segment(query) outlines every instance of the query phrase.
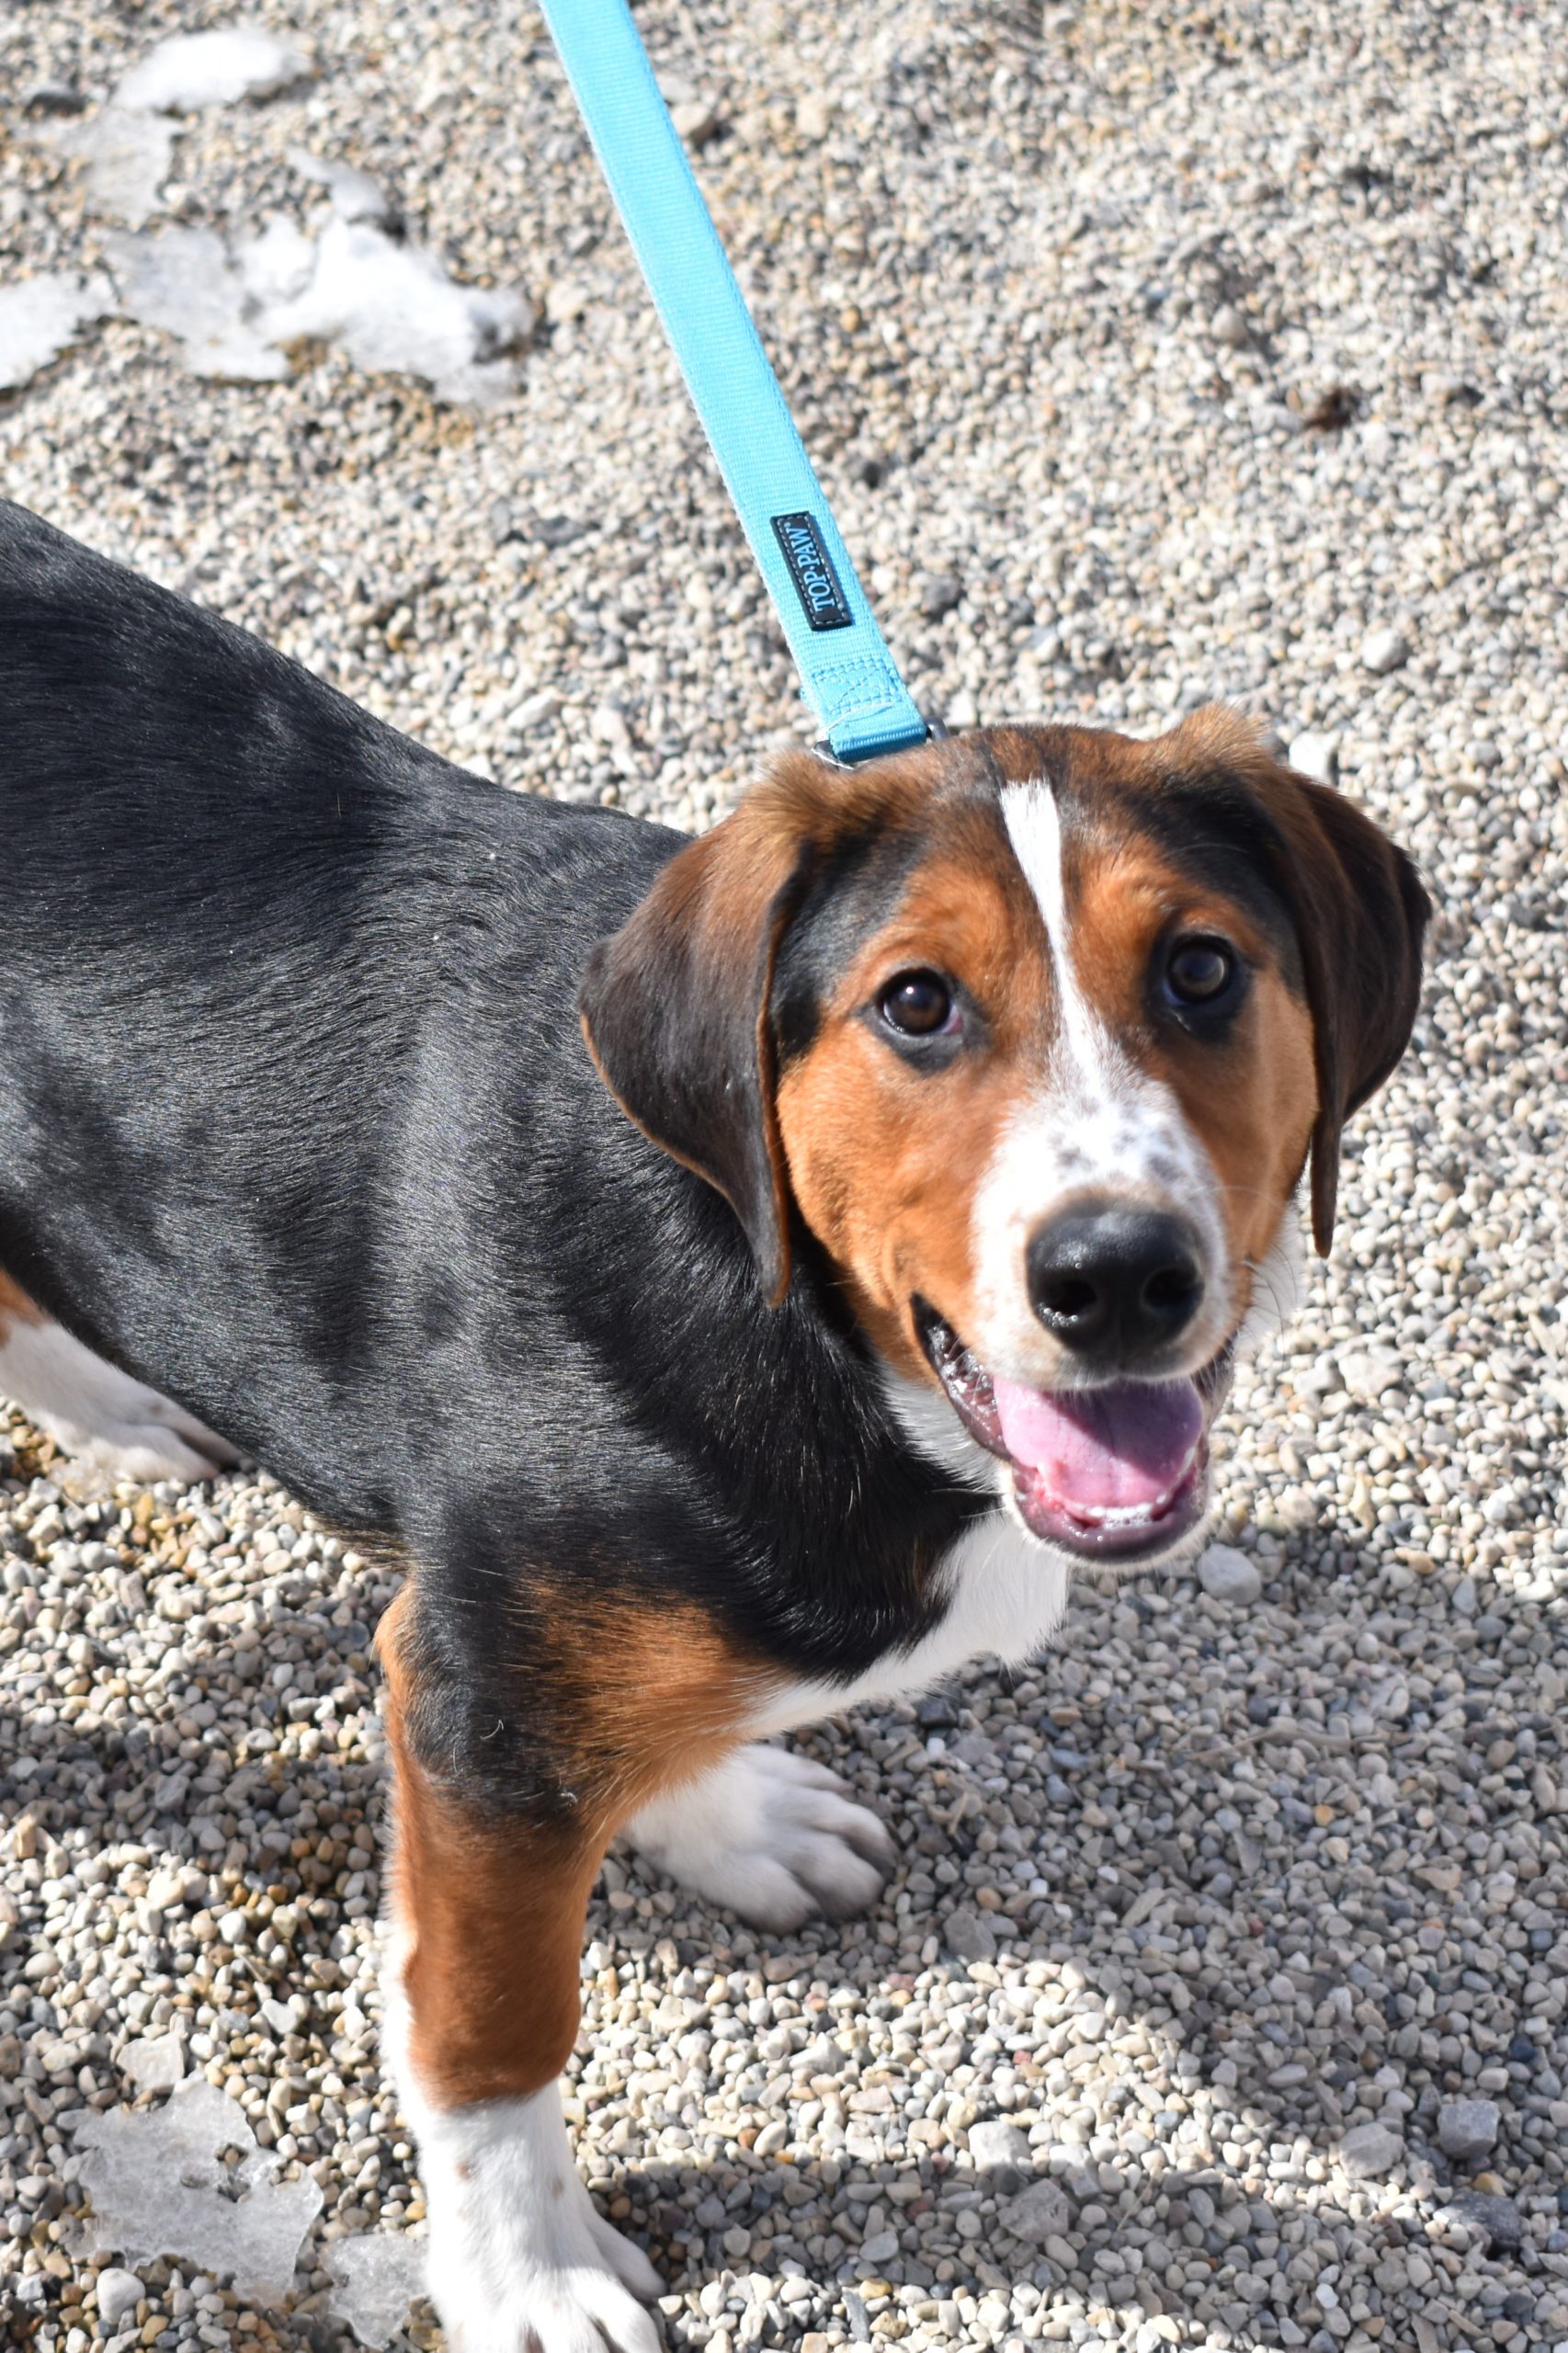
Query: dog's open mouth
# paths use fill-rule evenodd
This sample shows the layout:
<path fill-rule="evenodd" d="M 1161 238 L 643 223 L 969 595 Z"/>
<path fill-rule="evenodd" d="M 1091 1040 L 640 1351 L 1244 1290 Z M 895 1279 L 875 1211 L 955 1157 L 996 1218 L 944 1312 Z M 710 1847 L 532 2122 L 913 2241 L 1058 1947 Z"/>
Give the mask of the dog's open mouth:
<path fill-rule="evenodd" d="M 926 1302 L 915 1302 L 915 1324 L 926 1354 L 960 1420 L 976 1442 L 1010 1465 L 1017 1509 L 1033 1535 L 1088 1560 L 1129 1563 L 1164 1552 L 1195 1525 L 1206 1505 L 1209 1418 L 1228 1378 L 1234 1342 L 1231 1341 L 1196 1375 L 1162 1382 L 1124 1381 L 1085 1389 L 1048 1392 L 994 1377 Z"/>

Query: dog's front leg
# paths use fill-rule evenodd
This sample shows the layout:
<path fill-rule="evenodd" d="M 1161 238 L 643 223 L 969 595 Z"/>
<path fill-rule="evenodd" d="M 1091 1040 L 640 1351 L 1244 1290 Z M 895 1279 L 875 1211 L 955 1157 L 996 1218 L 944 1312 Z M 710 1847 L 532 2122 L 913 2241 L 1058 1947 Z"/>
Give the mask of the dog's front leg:
<path fill-rule="evenodd" d="M 378 1640 L 388 1685 L 387 1730 L 393 1766 L 394 1830 L 386 2002 L 389 2055 L 418 2145 L 429 2217 L 431 2292 L 456 2353 L 655 2353 L 658 2335 L 636 2299 L 656 2295 L 659 2282 L 644 2257 L 598 2216 L 572 2165 L 556 2081 L 573 2050 L 579 2019 L 579 1956 L 588 1896 L 608 1841 L 651 1800 L 711 1771 L 772 1688 L 774 1677 L 737 1657 L 699 1611 L 667 1599 L 525 1591 L 476 1633 L 477 1614 L 424 1606 L 417 1574 L 388 1614 Z"/>
<path fill-rule="evenodd" d="M 430 2294 L 457 2353 L 655 2353 L 658 2334 L 638 2301 L 656 2295 L 660 2283 L 645 2257 L 598 2215 L 573 2165 L 557 2080 L 571 2053 L 579 2020 L 579 1957 L 587 1899 L 609 1834 L 597 1807 L 580 1806 L 577 1820 L 506 1818 L 434 1779 L 415 1752 L 395 1626 L 380 1643 L 389 1679 L 388 1732 L 393 1768 L 394 1837 L 385 1986 L 387 2054 L 417 2143 L 428 2211 Z"/>

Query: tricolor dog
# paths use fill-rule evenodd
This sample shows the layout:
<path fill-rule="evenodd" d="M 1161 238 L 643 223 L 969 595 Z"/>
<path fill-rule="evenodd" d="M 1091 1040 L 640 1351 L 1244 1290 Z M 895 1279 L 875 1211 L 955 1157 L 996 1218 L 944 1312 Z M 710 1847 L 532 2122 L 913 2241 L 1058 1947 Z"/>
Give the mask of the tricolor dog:
<path fill-rule="evenodd" d="M 1204 1525 L 1209 1429 L 1235 1356 L 1287 1290 L 1293 1194 L 1306 1168 L 1318 1246 L 1329 1242 L 1342 1122 L 1392 1068 L 1413 1021 L 1426 903 L 1410 864 L 1349 801 L 1276 765 L 1240 720 L 1209 710 L 1151 743 L 1055 725 L 984 730 L 846 772 L 808 753 L 783 756 L 706 837 L 498 790 L 403 739 L 256 641 L 9 508 L 0 510 L 0 1384 L 63 1440 L 154 1477 L 255 1457 L 332 1522 L 399 1550 L 409 1574 L 380 1631 L 396 1790 L 386 2002 L 392 2053 L 427 2186 L 433 2295 L 461 2353 L 647 2353 L 649 2264 L 601 2220 L 574 2175 L 555 2085 L 577 2033 L 579 1938 L 601 1856 L 623 1834 L 661 1869 L 768 1928 L 873 1903 L 893 1852 L 881 1826 L 820 1770 L 763 1742 L 830 1711 L 919 1687 L 982 1652 L 1023 1660 L 1058 1626 L 1073 1571 L 1168 1563 Z"/>

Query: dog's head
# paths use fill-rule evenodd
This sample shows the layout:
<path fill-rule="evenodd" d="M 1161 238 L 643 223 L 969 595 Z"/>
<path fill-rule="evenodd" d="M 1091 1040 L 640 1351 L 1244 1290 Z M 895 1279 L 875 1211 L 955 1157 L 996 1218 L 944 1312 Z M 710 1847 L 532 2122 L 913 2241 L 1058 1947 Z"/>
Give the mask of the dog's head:
<path fill-rule="evenodd" d="M 1352 803 L 1274 763 L 1238 718 L 1209 710 L 1151 744 L 1071 727 L 986 731 L 842 773 L 805 753 L 783 759 L 731 817 L 674 857 L 631 922 L 596 951 L 582 995 L 585 1030 L 605 1082 L 637 1124 L 729 1199 L 774 1302 L 787 1290 L 793 1221 L 815 1236 L 926 1444 L 987 1452 L 1028 1529 L 1076 1557 L 1149 1560 L 1171 1550 L 1202 1516 L 1208 1428 L 1244 1326 L 1267 1321 L 1294 1190 L 1310 1156 L 1314 1238 L 1329 1246 L 1342 1124 L 1399 1060 L 1415 1011 L 1427 902 L 1409 862 Z"/>

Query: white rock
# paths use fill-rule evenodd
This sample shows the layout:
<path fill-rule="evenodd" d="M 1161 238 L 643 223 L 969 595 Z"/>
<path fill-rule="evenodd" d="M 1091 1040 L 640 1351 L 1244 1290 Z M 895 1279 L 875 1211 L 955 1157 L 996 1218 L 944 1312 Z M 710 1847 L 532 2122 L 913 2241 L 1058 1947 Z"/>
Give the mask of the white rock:
<path fill-rule="evenodd" d="M 1399 1356 L 1387 1348 L 1373 1347 L 1369 1348 L 1341 1350 L 1336 1359 L 1345 1388 L 1359 1402 L 1371 1403 L 1398 1384 L 1403 1374 L 1403 1365 Z"/>
<path fill-rule="evenodd" d="M 986 2168 L 1006 2165 L 1028 2168 L 1032 2165 L 1032 2154 L 1028 2134 L 1019 2126 L 1002 2120 L 988 2120 L 977 2123 L 970 2129 L 967 2137 L 968 2148 L 977 2166 Z"/>
<path fill-rule="evenodd" d="M 1199 1579 L 1205 1592 L 1217 1601 L 1233 1606 L 1247 1605 L 1256 1600 L 1262 1592 L 1263 1581 L 1260 1572 L 1247 1555 L 1235 1548 L 1213 1543 L 1201 1554 L 1198 1568 Z"/>
<path fill-rule="evenodd" d="M 966 688 L 960 688 L 949 700 L 946 715 L 949 725 L 956 731 L 977 725 L 979 713 L 974 696 Z"/>
<path fill-rule="evenodd" d="M 143 2093 L 170 2089 L 181 2081 L 186 2072 L 184 2042 L 178 2035 L 170 2034 L 153 2039 L 141 2038 L 127 2044 L 120 2054 L 120 2069 Z"/>
<path fill-rule="evenodd" d="M 720 118 L 712 103 L 699 97 L 675 104 L 670 110 L 675 128 L 683 141 L 693 148 L 700 148 L 711 139 L 719 126 Z"/>
<path fill-rule="evenodd" d="M 1252 332 L 1243 313 L 1234 305 L 1223 304 L 1216 311 L 1210 322 L 1210 330 L 1215 340 L 1227 347 L 1238 349 L 1246 347 L 1253 340 Z"/>
<path fill-rule="evenodd" d="M 1369 631 L 1361 642 L 1360 657 L 1363 666 L 1378 676 L 1386 675 L 1399 668 L 1411 657 L 1412 648 L 1408 640 L 1398 628 L 1385 627 Z"/>
<path fill-rule="evenodd" d="M 0 290 L 0 389 L 16 390 L 64 350 L 81 330 L 103 317 L 112 307 L 112 290 L 104 277 L 62 273 L 42 275 Z"/>
<path fill-rule="evenodd" d="M 368 222 L 334 219 L 321 235 L 312 279 L 293 300 L 264 310 L 256 327 L 267 341 L 280 346 L 311 336 L 337 341 L 358 365 L 369 371 L 414 374 L 428 380 L 441 397 L 466 405 L 493 408 L 508 400 L 517 388 L 517 369 L 506 356 L 528 341 L 536 320 L 531 307 L 516 290 L 488 291 L 456 284 L 429 252 L 411 243 L 397 244 Z"/>
<path fill-rule="evenodd" d="M 160 43 L 123 77 L 115 94 L 115 104 L 124 109 L 157 113 L 187 113 L 207 106 L 271 96 L 312 75 L 312 64 L 303 53 L 260 28 L 232 28 L 174 37 Z"/>
<path fill-rule="evenodd" d="M 300 147 L 290 147 L 287 158 L 293 168 L 308 181 L 325 188 L 335 213 L 343 220 L 387 223 L 393 209 L 378 183 L 370 176 L 354 166 L 340 162 L 319 158 Z"/>
<path fill-rule="evenodd" d="M 129 111 L 110 105 L 87 123 L 68 122 L 51 126 L 41 134 L 60 152 L 85 163 L 87 208 L 92 213 L 136 228 L 142 226 L 158 208 L 163 183 L 169 168 L 177 127 L 162 118 Z"/>
<path fill-rule="evenodd" d="M 99 2273 L 96 2285 L 98 2313 L 105 2327 L 112 2329 L 122 2320 L 133 2313 L 143 2293 L 142 2282 L 136 2274 L 126 2269 L 111 2267 Z"/>
<path fill-rule="evenodd" d="M 240 2293 L 278 2302 L 290 2290 L 301 2245 L 324 2202 L 322 2190 L 310 2176 L 276 2185 L 268 2178 L 272 2168 L 239 2104 L 198 2075 L 179 2086 L 162 2108 L 153 2111 L 85 2112 L 76 2127 L 80 2180 L 92 2198 L 92 2211 L 82 2228 L 85 2253 L 119 2253 L 133 2261 L 165 2256 L 178 2257 L 217 2276 L 232 2278 Z M 234 2167 L 221 2163 L 222 2152 L 235 2148 L 243 2154 Z"/>
<path fill-rule="evenodd" d="M 1400 2134 L 1382 2123 L 1371 2122 L 1352 2128 L 1344 2134 L 1340 2143 L 1340 2162 L 1346 2172 L 1355 2179 L 1381 2179 L 1403 2160 L 1405 2146 Z"/>
<path fill-rule="evenodd" d="M 544 299 L 545 316 L 552 326 L 567 324 L 581 317 L 586 306 L 587 298 L 585 289 L 575 280 L 562 278 L 552 280 L 546 289 Z"/>
<path fill-rule="evenodd" d="M 1298 734 L 1289 743 L 1288 762 L 1291 768 L 1321 782 L 1332 785 L 1338 779 L 1339 736 L 1309 731 Z"/>
<path fill-rule="evenodd" d="M 106 249 L 120 283 L 122 306 L 128 317 L 177 337 L 182 363 L 193 374 L 233 381 L 274 381 L 288 376 L 288 362 L 280 351 L 256 329 L 256 305 L 241 270 L 231 261 L 221 238 L 209 229 L 173 228 L 140 235 L 118 234 L 106 238 Z"/>
<path fill-rule="evenodd" d="M 276 214 L 257 235 L 240 244 L 233 256 L 247 292 L 262 309 L 293 301 L 309 284 L 315 267 L 315 243 L 285 216 Z"/>
<path fill-rule="evenodd" d="M 326 2249 L 322 2261 L 335 2284 L 327 2298 L 328 2310 L 367 2347 L 386 2347 L 406 2325 L 412 2302 L 424 2292 L 426 2243 L 385 2231 L 339 2240 Z"/>

